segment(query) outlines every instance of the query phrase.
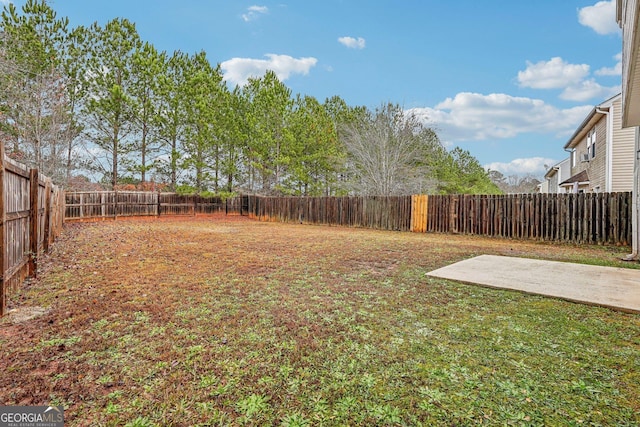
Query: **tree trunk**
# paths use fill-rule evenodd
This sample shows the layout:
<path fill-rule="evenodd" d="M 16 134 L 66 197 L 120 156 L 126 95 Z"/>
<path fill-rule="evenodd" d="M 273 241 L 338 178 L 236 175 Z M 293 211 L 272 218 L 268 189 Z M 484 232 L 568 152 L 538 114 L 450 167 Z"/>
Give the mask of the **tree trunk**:
<path fill-rule="evenodd" d="M 114 138 L 113 144 L 112 165 L 112 189 L 115 190 L 117 185 L 118 173 L 117 175 L 118 161 L 118 144 L 117 139 Z"/>
<path fill-rule="evenodd" d="M 177 158 L 178 154 L 177 147 L 177 137 L 178 136 L 174 135 L 171 142 L 171 164 L 170 166 L 171 170 L 170 175 L 171 173 L 171 181 L 172 189 L 176 189 L 177 173 Z"/>
<path fill-rule="evenodd" d="M 143 129 L 141 143 L 141 183 L 144 184 L 146 180 L 146 153 L 147 149 L 146 144 L 147 135 L 148 131 L 146 123 L 143 125 Z"/>

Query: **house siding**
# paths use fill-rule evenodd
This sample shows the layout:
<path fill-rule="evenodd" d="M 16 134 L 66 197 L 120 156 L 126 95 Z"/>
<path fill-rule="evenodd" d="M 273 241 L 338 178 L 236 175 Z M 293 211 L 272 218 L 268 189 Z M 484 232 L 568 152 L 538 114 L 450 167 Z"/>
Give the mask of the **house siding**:
<path fill-rule="evenodd" d="M 541 187 L 541 192 L 552 193 L 565 193 L 566 191 L 565 187 L 560 187 L 560 184 L 571 177 L 571 157 L 569 157 L 553 166 L 547 174 L 545 174 L 545 182 L 547 185 Z"/>
<path fill-rule="evenodd" d="M 606 186 L 607 144 L 607 115 L 597 122 L 595 126 L 596 130 L 596 156 L 589 161 L 587 172 L 590 180 L 589 191 L 598 191 L 602 192 L 606 191 Z M 585 138 L 585 151 L 586 149 L 586 140 Z"/>
<path fill-rule="evenodd" d="M 556 193 L 558 192 L 559 178 L 559 173 L 557 172 L 551 176 L 548 181 L 548 185 L 547 190 L 550 193 Z"/>
<path fill-rule="evenodd" d="M 636 128 L 622 128 L 622 101 L 618 100 L 613 103 L 612 109 L 613 127 L 612 168 L 612 172 L 611 192 L 624 192 L 633 190 L 634 168 L 634 164 L 635 156 L 634 149 L 636 134 Z"/>
<path fill-rule="evenodd" d="M 620 96 L 612 100 L 607 106 L 601 104 L 600 108 L 608 109 L 609 114 L 603 114 L 593 126 L 584 129 L 585 134 L 574 147 L 577 154 L 577 161 L 576 166 L 571 168 L 571 176 L 586 170 L 589 178 L 589 184 L 583 191 L 618 192 L 632 191 L 633 185 L 635 151 L 634 146 L 636 135 L 636 128 L 622 128 L 622 101 Z M 582 161 L 583 155 L 587 153 L 587 135 L 595 126 L 596 132 L 596 156 L 587 162 Z M 609 137 L 612 141 L 610 146 L 607 146 Z M 612 128 L 608 129 L 607 124 L 608 120 Z"/>
<path fill-rule="evenodd" d="M 589 185 L 584 191 L 605 191 L 606 185 L 606 140 L 607 136 L 606 115 L 594 125 L 596 132 L 596 156 L 587 162 L 582 161 L 583 154 L 587 154 L 587 136 L 585 135 L 576 146 L 577 158 L 576 166 L 571 168 L 571 175 L 573 176 L 585 170 L 586 170 L 589 177 Z"/>
<path fill-rule="evenodd" d="M 558 172 L 558 193 L 566 193 L 566 188 L 562 187 L 559 187 L 559 184 L 568 179 L 572 176 L 571 173 L 571 162 L 570 157 L 564 161 L 560 163 L 560 168 Z"/>

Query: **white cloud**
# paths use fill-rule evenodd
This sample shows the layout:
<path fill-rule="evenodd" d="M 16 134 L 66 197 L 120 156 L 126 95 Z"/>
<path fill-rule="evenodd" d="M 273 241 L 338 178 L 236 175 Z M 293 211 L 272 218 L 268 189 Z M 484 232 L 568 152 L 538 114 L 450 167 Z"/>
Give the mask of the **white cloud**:
<path fill-rule="evenodd" d="M 616 4 L 615 0 L 611 0 L 607 1 L 598 1 L 595 5 L 582 8 L 578 10 L 579 23 L 592 29 L 597 33 L 602 35 L 620 33 L 620 29 L 616 20 Z"/>
<path fill-rule="evenodd" d="M 518 72 L 518 81 L 520 86 L 538 89 L 547 89 L 562 88 L 579 82 L 589 75 L 590 66 L 586 64 L 569 64 L 559 57 L 555 57 L 548 61 L 542 61 L 535 63 L 527 61 L 527 68 L 523 71 Z"/>
<path fill-rule="evenodd" d="M 448 98 L 433 108 L 416 108 L 409 110 L 427 124 L 436 128 L 445 143 L 453 143 L 465 141 L 512 138 L 524 133 L 553 134 L 557 136 L 569 136 L 591 110 L 592 106 L 587 105 L 564 109 L 560 109 L 548 104 L 541 100 L 521 97 L 515 97 L 505 94 L 485 94 L 463 92 L 458 94 L 453 98 Z"/>
<path fill-rule="evenodd" d="M 282 82 L 287 79 L 293 74 L 298 74 L 307 75 L 312 67 L 316 65 L 317 59 L 312 57 L 296 58 L 286 55 L 266 54 L 267 59 L 235 58 L 225 61 L 220 64 L 225 80 L 230 83 L 236 85 L 245 85 L 250 77 L 261 77 L 268 70 L 272 70 Z"/>
<path fill-rule="evenodd" d="M 248 22 L 252 21 L 256 19 L 262 14 L 267 14 L 269 11 L 268 7 L 264 6 L 259 6 L 255 5 L 248 8 L 247 9 L 247 13 L 241 15 L 242 19 L 246 22 Z"/>
<path fill-rule="evenodd" d="M 343 37 L 338 38 L 339 43 L 340 43 L 349 48 L 356 49 L 364 49 L 366 45 L 366 41 L 365 39 L 361 37 L 355 38 L 347 36 Z"/>
<path fill-rule="evenodd" d="M 531 158 L 521 158 L 515 159 L 508 163 L 502 162 L 495 162 L 484 165 L 484 169 L 498 171 L 507 176 L 514 175 L 525 175 L 529 174 L 536 175 L 546 173 L 547 167 L 556 164 L 557 160 L 541 157 L 533 157 Z"/>
<path fill-rule="evenodd" d="M 586 64 L 570 64 L 559 57 L 555 57 L 547 61 L 542 61 L 535 63 L 527 61 L 526 70 L 518 72 L 518 81 L 521 87 L 528 87 L 536 89 L 563 89 L 559 97 L 564 100 L 583 102 L 593 99 L 604 100 L 621 91 L 620 86 L 609 87 L 600 85 L 592 78 L 588 78 L 590 73 L 590 66 Z M 614 75 L 616 68 L 621 65 L 617 64 L 614 68 L 603 68 L 595 72 L 599 75 Z M 620 62 L 622 56 L 618 55 L 614 57 Z"/>
<path fill-rule="evenodd" d="M 606 87 L 599 84 L 593 79 L 585 80 L 576 85 L 569 86 L 560 94 L 560 98 L 565 100 L 581 102 L 585 102 L 591 99 L 605 100 L 615 95 L 621 91 L 621 86 Z"/>
<path fill-rule="evenodd" d="M 613 57 L 618 62 L 612 67 L 604 67 L 600 69 L 595 72 L 596 75 L 605 76 L 622 76 L 622 53 L 619 53 Z"/>

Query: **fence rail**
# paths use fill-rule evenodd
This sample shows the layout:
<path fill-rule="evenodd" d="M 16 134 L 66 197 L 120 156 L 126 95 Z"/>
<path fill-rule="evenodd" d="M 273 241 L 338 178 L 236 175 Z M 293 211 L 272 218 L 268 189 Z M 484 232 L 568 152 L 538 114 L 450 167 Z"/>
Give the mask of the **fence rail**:
<path fill-rule="evenodd" d="M 2 246 L 0 263 L 2 267 L 0 283 L 0 317 L 6 313 L 7 297 L 18 288 L 25 278 L 36 276 L 38 255 L 44 251 L 48 251 L 49 246 L 62 230 L 64 218 L 64 192 L 52 184 L 50 179 L 38 173 L 37 169 L 30 169 L 6 157 L 4 153 L 4 145 L 0 144 L 0 207 L 0 239 Z"/>

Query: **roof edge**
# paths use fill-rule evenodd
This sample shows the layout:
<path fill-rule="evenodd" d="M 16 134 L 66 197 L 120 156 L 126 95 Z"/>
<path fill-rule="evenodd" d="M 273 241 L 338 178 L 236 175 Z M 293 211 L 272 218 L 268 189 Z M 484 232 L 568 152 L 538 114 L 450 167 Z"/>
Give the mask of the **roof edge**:
<path fill-rule="evenodd" d="M 569 148 L 576 143 L 576 139 L 579 139 L 585 131 L 585 128 L 593 121 L 594 125 L 597 121 L 592 120 L 597 116 L 598 121 L 604 114 L 597 111 L 601 109 L 606 109 L 610 108 L 617 98 L 622 96 L 622 94 L 618 93 L 593 107 L 591 111 L 579 126 L 564 146 L 565 150 Z"/>

